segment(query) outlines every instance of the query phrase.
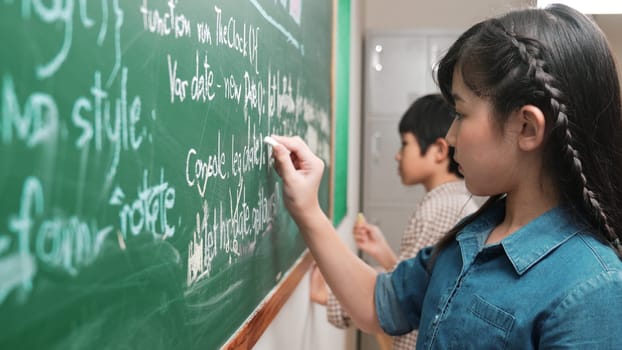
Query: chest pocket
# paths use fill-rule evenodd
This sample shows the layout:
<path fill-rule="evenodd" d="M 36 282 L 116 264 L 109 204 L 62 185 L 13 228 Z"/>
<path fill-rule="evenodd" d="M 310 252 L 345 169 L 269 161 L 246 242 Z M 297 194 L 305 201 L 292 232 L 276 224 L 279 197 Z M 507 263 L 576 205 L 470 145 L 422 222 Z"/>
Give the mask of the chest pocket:
<path fill-rule="evenodd" d="M 467 310 L 471 313 L 472 324 L 468 324 L 468 332 L 473 335 L 467 339 L 453 339 L 450 349 L 504 349 L 508 347 L 508 338 L 515 321 L 514 316 L 507 312 L 487 302 L 475 294 Z"/>

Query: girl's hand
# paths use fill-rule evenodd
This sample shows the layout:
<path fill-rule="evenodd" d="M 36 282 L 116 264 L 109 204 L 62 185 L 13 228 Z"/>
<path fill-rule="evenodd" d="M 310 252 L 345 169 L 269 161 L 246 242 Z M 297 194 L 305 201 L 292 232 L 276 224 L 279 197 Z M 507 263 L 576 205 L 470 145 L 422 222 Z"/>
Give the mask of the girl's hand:
<path fill-rule="evenodd" d="M 318 196 L 318 192 L 324 168 L 324 163 L 319 157 L 315 156 L 301 138 L 297 137 L 271 136 L 280 143 L 272 147 L 272 155 L 275 160 L 274 166 L 278 174 L 283 180 L 283 188 L 284 202 L 286 207 L 296 222 L 299 224 L 303 223 L 307 220 L 312 220 L 315 213 L 320 210 Z"/>

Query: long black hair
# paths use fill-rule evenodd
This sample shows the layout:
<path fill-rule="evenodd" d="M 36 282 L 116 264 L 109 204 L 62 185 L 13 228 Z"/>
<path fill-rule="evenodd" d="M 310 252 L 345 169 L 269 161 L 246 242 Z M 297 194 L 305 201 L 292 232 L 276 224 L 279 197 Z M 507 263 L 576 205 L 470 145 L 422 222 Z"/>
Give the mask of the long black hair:
<path fill-rule="evenodd" d="M 454 71 L 459 70 L 466 85 L 477 95 L 490 101 L 496 125 L 503 126 L 510 114 L 525 105 L 535 105 L 545 114 L 545 140 L 543 166 L 556 182 L 561 205 L 568 208 L 582 221 L 599 240 L 609 245 L 622 257 L 622 140 L 622 124 L 620 86 L 614 59 L 604 34 L 590 19 L 573 9 L 562 5 L 553 5 L 543 9 L 529 9 L 512 12 L 496 19 L 488 19 L 473 26 L 460 36 L 439 63 L 436 80 L 445 98 L 454 106 L 451 90 Z M 473 216 L 453 229 L 437 244 L 435 254 L 450 243 L 459 231 L 474 220 L 504 194 L 493 195 Z"/>

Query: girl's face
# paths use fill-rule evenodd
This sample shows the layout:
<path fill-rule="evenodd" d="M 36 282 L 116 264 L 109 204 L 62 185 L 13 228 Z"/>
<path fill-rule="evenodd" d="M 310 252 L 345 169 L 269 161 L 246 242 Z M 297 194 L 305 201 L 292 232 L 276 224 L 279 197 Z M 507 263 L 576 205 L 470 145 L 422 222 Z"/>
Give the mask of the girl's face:
<path fill-rule="evenodd" d="M 468 190 L 475 195 L 486 196 L 510 192 L 516 185 L 520 175 L 516 145 L 517 133 L 512 131 L 511 123 L 506 123 L 502 131 L 493 119 L 492 105 L 485 99 L 477 96 L 466 86 L 459 70 L 455 70 L 452 83 L 452 92 L 455 102 L 456 116 L 446 136 L 447 142 L 455 148 L 454 158 L 459 165 L 459 170 L 463 174 Z"/>
<path fill-rule="evenodd" d="M 432 166 L 434 165 L 433 157 L 430 155 L 434 152 L 427 152 L 422 156 L 420 147 L 415 135 L 411 132 L 401 133 L 401 149 L 396 153 L 395 158 L 398 163 L 398 171 L 403 184 L 408 186 L 421 183 L 427 179 L 433 170 Z"/>

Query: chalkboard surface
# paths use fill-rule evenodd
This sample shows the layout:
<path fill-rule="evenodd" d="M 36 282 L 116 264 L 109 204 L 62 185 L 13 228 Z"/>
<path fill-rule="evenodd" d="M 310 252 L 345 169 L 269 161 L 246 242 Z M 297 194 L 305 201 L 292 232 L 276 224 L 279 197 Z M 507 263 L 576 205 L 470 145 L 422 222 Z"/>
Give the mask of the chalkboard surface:
<path fill-rule="evenodd" d="M 327 0 L 231 0 L 212 1 L 142 0 L 0 0 L 0 349 L 212 349 L 222 347 L 248 319 L 301 256 L 305 247 L 282 203 L 280 182 L 271 165 L 270 148 L 261 141 L 266 134 L 301 135 L 329 165 L 331 160 L 331 80 L 332 2 Z M 329 180 L 325 176 L 320 195 L 323 208 L 328 209 Z"/>

